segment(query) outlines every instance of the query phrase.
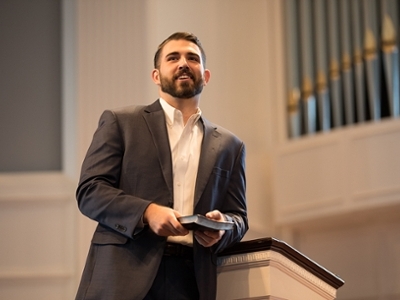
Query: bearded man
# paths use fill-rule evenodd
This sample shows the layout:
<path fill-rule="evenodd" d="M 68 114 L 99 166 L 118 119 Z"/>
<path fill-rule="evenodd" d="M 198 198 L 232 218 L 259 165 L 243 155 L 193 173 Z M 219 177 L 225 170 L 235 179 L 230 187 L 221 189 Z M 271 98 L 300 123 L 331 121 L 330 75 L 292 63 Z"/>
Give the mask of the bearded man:
<path fill-rule="evenodd" d="M 159 99 L 147 106 L 132 106 L 103 113 L 82 166 L 81 175 L 76 195 L 80 212 L 98 223 L 92 241 L 76 299 L 114 300 L 151 299 L 198 299 L 211 300 L 216 298 L 216 263 L 217 253 L 241 240 L 248 228 L 245 188 L 245 147 L 243 142 L 227 130 L 212 123 L 203 117 L 199 104 L 201 92 L 210 79 L 210 71 L 205 68 L 206 56 L 203 48 L 197 37 L 190 33 L 176 32 L 162 42 L 155 53 L 152 79 L 158 87 Z M 234 223 L 231 230 L 201 230 L 189 231 L 178 221 L 179 216 L 199 214 L 216 221 L 228 221 Z"/>

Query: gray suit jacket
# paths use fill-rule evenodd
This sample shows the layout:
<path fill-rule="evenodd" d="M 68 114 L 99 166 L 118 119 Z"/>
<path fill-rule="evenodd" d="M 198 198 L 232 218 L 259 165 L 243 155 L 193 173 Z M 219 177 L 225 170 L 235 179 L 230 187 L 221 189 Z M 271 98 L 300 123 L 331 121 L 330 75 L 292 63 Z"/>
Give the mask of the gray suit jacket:
<path fill-rule="evenodd" d="M 82 166 L 80 181 L 77 190 L 77 199 L 79 208 L 83 214 L 98 222 L 98 226 L 94 234 L 76 299 L 124 300 L 141 299 L 146 295 L 156 274 L 161 260 L 166 239 L 155 234 L 146 226 L 142 225 L 141 218 L 145 209 L 152 202 L 173 208 L 173 183 L 171 155 L 165 117 L 161 104 L 157 101 L 148 106 L 132 106 L 114 111 L 104 111 Z M 243 142 L 228 131 L 201 118 L 204 126 L 204 134 L 195 191 L 194 213 L 203 214 L 215 209 L 219 210 L 235 223 L 234 229 L 226 232 L 222 239 L 211 248 L 205 248 L 194 241 L 195 270 L 201 299 L 215 299 L 216 291 L 216 253 L 237 242 L 243 237 L 248 228 L 245 194 L 245 148 Z"/>

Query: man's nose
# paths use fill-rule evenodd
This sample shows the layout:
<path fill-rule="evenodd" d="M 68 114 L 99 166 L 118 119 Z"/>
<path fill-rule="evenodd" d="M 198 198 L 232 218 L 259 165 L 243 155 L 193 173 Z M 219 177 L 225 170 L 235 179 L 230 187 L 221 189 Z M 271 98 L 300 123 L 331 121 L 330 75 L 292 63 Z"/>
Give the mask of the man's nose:
<path fill-rule="evenodd" d="M 182 57 L 180 60 L 179 64 L 179 68 L 181 69 L 186 68 L 188 68 L 188 63 L 186 59 L 187 58 Z"/>

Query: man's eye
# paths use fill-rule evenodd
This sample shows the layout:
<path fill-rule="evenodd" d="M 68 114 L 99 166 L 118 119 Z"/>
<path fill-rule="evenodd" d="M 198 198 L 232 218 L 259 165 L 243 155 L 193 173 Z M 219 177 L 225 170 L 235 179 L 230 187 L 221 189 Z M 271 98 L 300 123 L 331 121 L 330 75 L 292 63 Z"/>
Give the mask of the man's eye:
<path fill-rule="evenodd" d="M 189 60 L 193 61 L 198 62 L 200 61 L 198 57 L 189 57 Z"/>
<path fill-rule="evenodd" d="M 173 61 L 179 59 L 177 57 L 171 56 L 166 59 L 169 61 Z"/>

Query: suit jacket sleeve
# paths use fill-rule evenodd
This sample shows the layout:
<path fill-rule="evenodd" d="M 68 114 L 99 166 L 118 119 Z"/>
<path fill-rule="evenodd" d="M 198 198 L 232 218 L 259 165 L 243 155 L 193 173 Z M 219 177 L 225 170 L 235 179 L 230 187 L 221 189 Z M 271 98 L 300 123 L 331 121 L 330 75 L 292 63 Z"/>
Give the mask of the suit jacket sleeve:
<path fill-rule="evenodd" d="M 120 187 L 120 177 L 122 166 L 122 162 L 125 149 L 125 142 L 121 130 L 114 112 L 106 111 L 101 116 L 98 127 L 93 137 L 92 142 L 82 165 L 81 175 L 76 194 L 79 208 L 83 214 L 105 226 L 113 229 L 128 237 L 133 237 L 134 232 L 141 229 L 142 224 L 141 219 L 144 211 L 151 201 L 127 194 Z"/>
<path fill-rule="evenodd" d="M 223 208 L 221 209 L 228 221 L 233 221 L 235 225 L 232 230 L 226 231 L 222 239 L 215 247 L 214 251 L 219 252 L 228 247 L 240 241 L 248 230 L 247 208 L 245 195 L 246 191 L 245 168 L 245 147 L 242 141 L 237 149 L 238 149 L 231 172 L 227 192 L 223 204 Z"/>

